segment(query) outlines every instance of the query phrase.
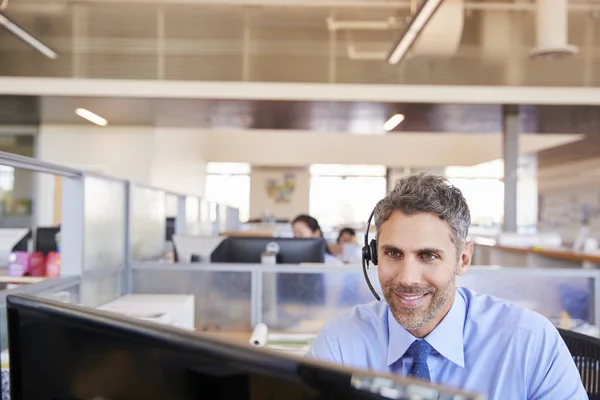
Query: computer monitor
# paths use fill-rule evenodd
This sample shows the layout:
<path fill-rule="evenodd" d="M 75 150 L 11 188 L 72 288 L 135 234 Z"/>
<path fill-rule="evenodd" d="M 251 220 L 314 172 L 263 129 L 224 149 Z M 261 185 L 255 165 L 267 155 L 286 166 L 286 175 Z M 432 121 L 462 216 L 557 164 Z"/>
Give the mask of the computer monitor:
<path fill-rule="evenodd" d="M 24 236 L 13 246 L 12 251 L 15 252 L 15 251 L 28 252 L 29 248 L 28 243 L 31 238 L 32 240 L 32 233 L 31 229 L 27 230 Z"/>
<path fill-rule="evenodd" d="M 218 263 L 261 263 L 261 255 L 271 243 L 277 243 L 279 250 L 276 258 L 277 264 L 324 263 L 326 241 L 322 238 L 286 238 L 264 237 L 250 237 L 236 236 L 227 238 L 211 253 L 211 262 Z M 295 274 L 291 275 L 283 273 L 277 276 L 276 286 L 278 302 L 287 303 L 316 304 L 323 304 L 325 300 L 325 282 L 322 274 Z"/>
<path fill-rule="evenodd" d="M 280 399 L 358 399 L 481 400 L 476 396 L 451 389 L 389 375 L 377 375 L 371 372 L 345 368 L 222 340 L 167 326 L 100 311 L 22 295 L 9 295 L 7 299 L 7 310 L 10 362 L 10 398 L 21 400 L 53 399 L 57 400 L 128 399 L 160 400 L 225 399 L 245 400 Z"/>
<path fill-rule="evenodd" d="M 320 238 L 286 238 L 264 237 L 249 237 L 237 236 L 227 238 L 215 249 L 211 255 L 211 262 L 242 263 L 261 263 L 261 255 L 270 243 L 277 243 L 279 247 L 279 251 L 277 257 L 277 264 L 324 263 L 325 248 L 326 244 L 324 239 Z"/>
<path fill-rule="evenodd" d="M 175 217 L 167 217 L 165 227 L 166 225 L 165 232 L 165 241 L 170 242 L 172 242 L 172 238 L 175 233 L 176 219 Z"/>
<path fill-rule="evenodd" d="M 46 255 L 51 252 L 57 252 L 58 246 L 56 240 L 56 236 L 60 231 L 60 227 L 39 227 L 36 229 L 35 242 L 35 250 L 40 252 Z"/>

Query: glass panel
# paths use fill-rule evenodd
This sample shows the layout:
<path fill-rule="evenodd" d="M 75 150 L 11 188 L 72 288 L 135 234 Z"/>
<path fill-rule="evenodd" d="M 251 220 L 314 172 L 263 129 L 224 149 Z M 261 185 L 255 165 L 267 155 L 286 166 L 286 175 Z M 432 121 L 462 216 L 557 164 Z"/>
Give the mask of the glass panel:
<path fill-rule="evenodd" d="M 186 294 L 195 296 L 195 320 L 196 330 L 209 331 L 249 331 L 251 327 L 251 272 L 192 271 L 170 270 L 133 270 L 133 294 Z"/>
<path fill-rule="evenodd" d="M 162 258 L 165 247 L 166 217 L 166 209 L 165 205 L 166 201 L 165 193 L 159 190 L 132 186 L 131 225 L 131 258 L 135 261 L 143 261 L 158 260 Z"/>
<path fill-rule="evenodd" d="M 49 299 L 55 301 L 66 303 L 75 304 L 79 304 L 79 285 L 78 285 L 71 288 L 65 289 L 57 292 L 53 292 L 45 293 L 39 295 L 40 297 Z"/>
<path fill-rule="evenodd" d="M 96 307 L 104 304 L 122 295 L 123 294 L 122 285 L 123 278 L 122 271 L 102 278 L 96 279 L 85 278 L 81 288 L 81 304 L 90 307 Z"/>
<path fill-rule="evenodd" d="M 598 334 L 596 326 L 600 321 L 595 321 L 594 312 L 595 303 L 594 282 L 594 277 L 578 277 L 559 274 L 565 270 L 557 270 L 551 271 L 540 269 L 527 271 L 522 269 L 482 269 L 474 268 L 457 280 L 458 284 L 478 292 L 493 295 L 538 312 L 550 319 L 556 324 L 566 323 L 570 320 L 574 324 L 573 328 L 588 333 L 592 332 Z M 560 273 L 553 276 L 554 271 Z"/>
<path fill-rule="evenodd" d="M 340 312 L 356 305 L 372 301 L 374 298 L 365 282 L 362 272 L 357 266 L 357 272 L 349 272 L 303 273 L 263 272 L 263 322 L 272 330 L 290 330 L 296 332 L 318 332 L 325 322 Z M 369 276 L 376 290 L 380 293 L 380 288 L 376 270 L 369 270 Z"/>
<path fill-rule="evenodd" d="M 123 267 L 125 262 L 125 185 L 120 182 L 91 177 L 85 177 L 84 196 L 85 233 L 84 242 L 84 270 L 88 271 L 101 268 L 108 269 Z"/>
<path fill-rule="evenodd" d="M 200 234 L 200 199 L 193 197 L 186 197 L 185 207 L 186 213 L 186 233 L 189 235 L 196 235 Z M 212 229 L 207 233 L 212 235 Z"/>

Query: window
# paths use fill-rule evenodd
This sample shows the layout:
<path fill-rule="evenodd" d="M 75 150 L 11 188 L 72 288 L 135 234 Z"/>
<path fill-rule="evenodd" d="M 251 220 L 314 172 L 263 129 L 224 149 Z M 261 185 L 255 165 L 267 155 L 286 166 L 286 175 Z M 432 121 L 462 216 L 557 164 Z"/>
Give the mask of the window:
<path fill-rule="evenodd" d="M 504 183 L 502 182 L 503 174 L 503 160 L 496 160 L 467 167 L 459 167 L 453 166 L 445 168 L 445 174 L 450 182 L 462 191 L 471 212 L 472 226 L 493 227 L 498 226 L 502 223 L 504 208 Z"/>
<path fill-rule="evenodd" d="M 209 201 L 225 204 L 239 209 L 240 221 L 245 222 L 249 219 L 250 187 L 250 165 L 245 163 L 208 163 L 207 171 L 205 197 Z"/>
<path fill-rule="evenodd" d="M 348 225 L 365 224 L 376 203 L 386 195 L 386 170 L 385 166 L 369 165 L 323 165 L 319 164 L 311 166 L 310 170 L 311 174 L 309 208 L 310 214 L 317 218 L 323 227 L 338 227 L 342 225 Z"/>
<path fill-rule="evenodd" d="M 471 179 L 465 178 L 452 178 L 448 177 L 449 181 L 458 188 L 460 189 L 468 204 L 471 214 L 472 226 L 491 227 L 496 227 L 502 224 L 504 208 L 504 185 L 502 181 L 498 179 L 475 178 Z"/>
<path fill-rule="evenodd" d="M 15 172 L 14 168 L 9 166 L 0 165 L 0 192 L 3 195 L 8 192 L 12 192 L 14 188 Z"/>

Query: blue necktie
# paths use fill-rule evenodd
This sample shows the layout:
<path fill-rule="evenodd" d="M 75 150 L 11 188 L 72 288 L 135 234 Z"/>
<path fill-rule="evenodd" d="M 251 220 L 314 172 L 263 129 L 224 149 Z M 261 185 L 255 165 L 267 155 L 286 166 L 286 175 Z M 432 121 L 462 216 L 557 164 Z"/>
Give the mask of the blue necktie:
<path fill-rule="evenodd" d="M 411 370 L 408 376 L 419 378 L 430 382 L 430 376 L 428 367 L 427 362 L 427 358 L 433 349 L 431 345 L 427 341 L 423 340 L 416 340 L 410 346 L 406 353 L 408 356 L 412 357 L 413 361 L 413 365 Z"/>

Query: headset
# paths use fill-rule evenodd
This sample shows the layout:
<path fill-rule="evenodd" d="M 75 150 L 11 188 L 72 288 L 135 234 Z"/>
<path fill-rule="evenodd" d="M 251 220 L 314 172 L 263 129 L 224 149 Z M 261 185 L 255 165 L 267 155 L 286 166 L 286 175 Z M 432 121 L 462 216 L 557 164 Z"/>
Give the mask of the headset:
<path fill-rule="evenodd" d="M 377 249 L 377 243 L 376 239 L 372 239 L 369 244 L 368 237 L 369 233 L 369 229 L 375 213 L 375 209 L 373 209 L 367 222 L 364 238 L 364 245 L 362 249 L 362 266 L 365 279 L 368 286 L 371 292 L 378 301 L 381 301 L 379 294 L 375 290 L 369 279 L 367 272 L 368 267 L 370 261 L 373 265 L 377 266 L 378 262 Z"/>

